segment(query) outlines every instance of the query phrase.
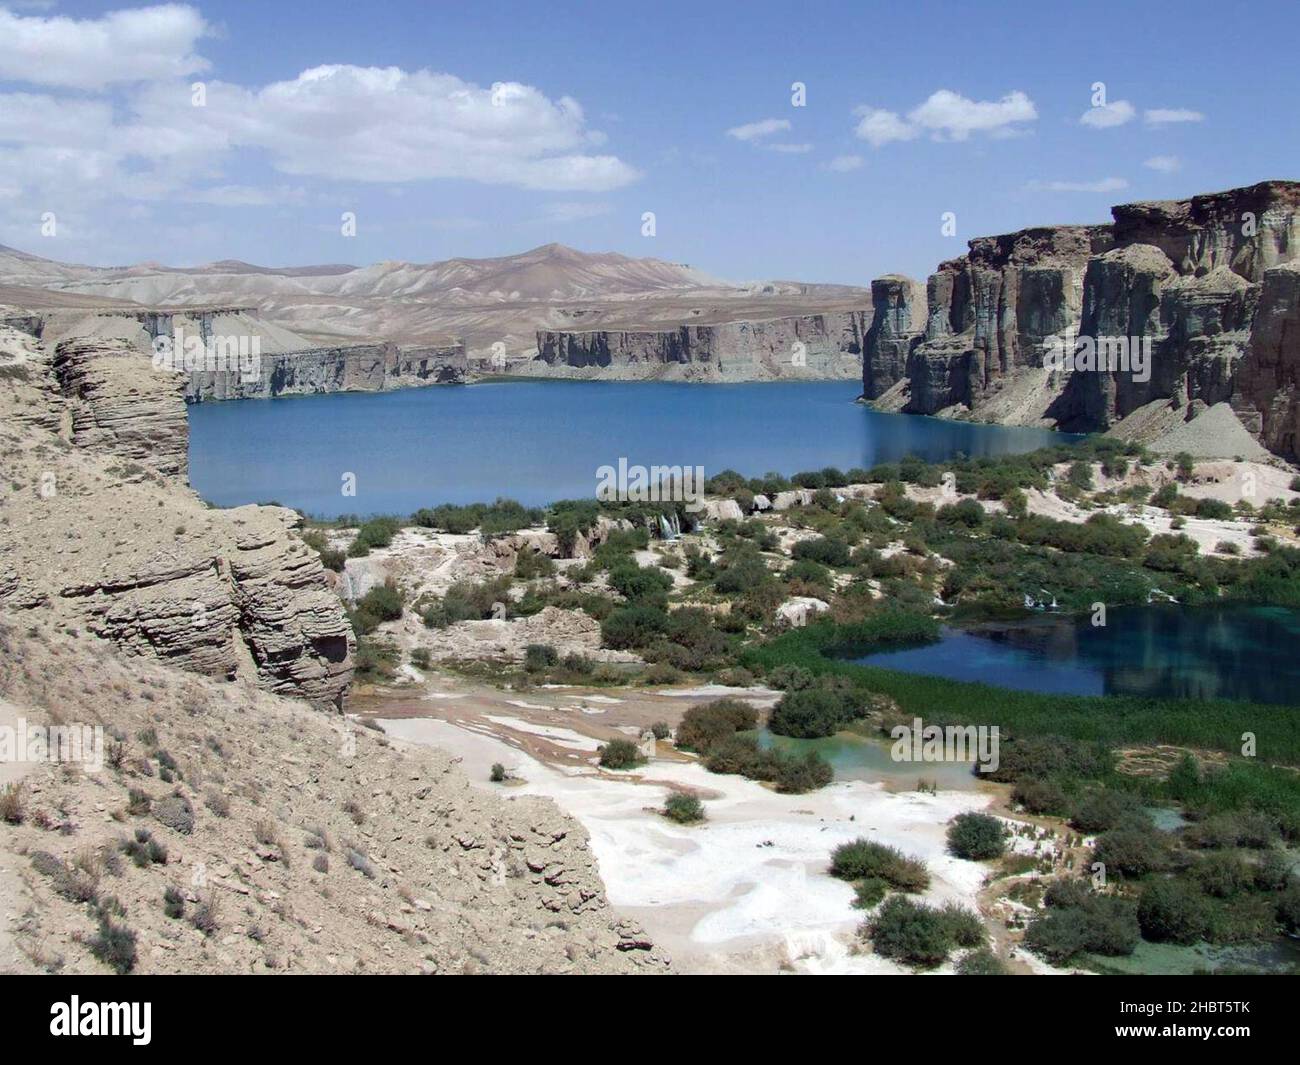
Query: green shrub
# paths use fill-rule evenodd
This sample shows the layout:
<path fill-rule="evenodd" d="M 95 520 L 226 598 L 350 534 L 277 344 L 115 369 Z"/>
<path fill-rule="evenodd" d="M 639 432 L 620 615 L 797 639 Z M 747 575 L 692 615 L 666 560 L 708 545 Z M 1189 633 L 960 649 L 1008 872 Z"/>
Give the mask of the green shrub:
<path fill-rule="evenodd" d="M 1150 820 L 1142 812 L 1139 804 L 1132 796 L 1109 789 L 1096 789 L 1088 792 L 1076 802 L 1071 815 L 1071 825 L 1085 834 L 1094 834 L 1107 831 L 1131 819 Z"/>
<path fill-rule="evenodd" d="M 555 573 L 555 566 L 550 557 L 539 552 L 524 549 L 519 552 L 516 560 L 515 573 L 516 579 L 527 580 L 549 577 Z"/>
<path fill-rule="evenodd" d="M 657 606 L 643 605 L 631 605 L 612 612 L 601 624 L 602 642 L 607 648 L 622 649 L 647 646 L 669 630 L 669 620 L 667 613 Z"/>
<path fill-rule="evenodd" d="M 555 648 L 548 644 L 528 644 L 525 649 L 524 669 L 529 672 L 540 672 L 556 666 L 560 660 Z"/>
<path fill-rule="evenodd" d="M 490 581 L 479 583 L 463 581 L 453 583 L 440 601 L 424 609 L 422 616 L 424 624 L 431 628 L 441 628 L 454 623 L 467 620 L 482 620 L 492 616 L 497 604 L 508 607 L 511 577 L 503 576 Z"/>
<path fill-rule="evenodd" d="M 1030 813 L 1059 815 L 1065 812 L 1069 804 L 1069 799 L 1061 787 L 1052 781 L 1025 779 L 1017 782 L 1012 791 L 1013 800 L 1019 803 Z"/>
<path fill-rule="evenodd" d="M 792 549 L 792 557 L 796 560 L 809 560 L 833 567 L 845 566 L 849 564 L 850 553 L 849 546 L 844 541 L 825 537 L 818 537 L 813 539 L 798 541 Z"/>
<path fill-rule="evenodd" d="M 1163 870 L 1168 864 L 1169 850 L 1167 841 L 1154 830 L 1133 825 L 1126 825 L 1111 830 L 1098 837 L 1092 859 L 1104 865 L 1108 873 L 1139 878 L 1153 872 Z"/>
<path fill-rule="evenodd" d="M 490 781 L 496 783 L 504 782 L 506 778 L 506 771 L 504 766 L 500 763 L 494 763 L 491 768 L 490 773 Z"/>
<path fill-rule="evenodd" d="M 951 821 L 947 833 L 947 845 L 950 853 L 957 857 L 974 861 L 982 861 L 1002 856 L 1006 848 L 1007 829 L 997 817 L 983 813 L 967 812 L 958 815 Z"/>
<path fill-rule="evenodd" d="M 403 599 L 401 593 L 395 584 L 390 580 L 383 584 L 372 587 L 357 603 L 357 609 L 366 612 L 381 622 L 393 620 L 401 617 L 403 612 Z"/>
<path fill-rule="evenodd" d="M 1065 964 L 1084 952 L 1112 956 L 1124 956 L 1132 953 L 1141 937 L 1134 906 L 1125 900 L 1092 894 L 1081 905 L 1066 907 L 1058 905 L 1050 908 L 1031 922 L 1024 938 L 1025 947 L 1054 964 Z"/>
<path fill-rule="evenodd" d="M 641 754 L 636 744 L 629 740 L 623 739 L 614 739 L 599 749 L 599 764 L 604 768 L 616 770 L 631 769 L 643 764 L 646 760 Z"/>
<path fill-rule="evenodd" d="M 695 823 L 705 820 L 706 816 L 703 805 L 697 796 L 675 792 L 665 801 L 664 815 L 675 822 L 683 824 Z"/>
<path fill-rule="evenodd" d="M 632 560 L 611 565 L 608 576 L 610 586 L 625 597 L 629 603 L 661 606 L 666 603 L 668 591 L 672 589 L 672 578 L 659 567 L 642 567 Z"/>
<path fill-rule="evenodd" d="M 737 699 L 725 698 L 692 707 L 686 711 L 677 730 L 676 739 L 676 748 L 706 754 L 720 741 L 733 736 L 736 732 L 754 730 L 758 723 L 757 710 L 750 704 Z"/>
<path fill-rule="evenodd" d="M 813 738 L 829 736 L 845 727 L 861 714 L 861 709 L 852 697 L 844 692 L 819 688 L 786 691 L 770 715 L 768 726 L 776 734 L 800 738 Z"/>
<path fill-rule="evenodd" d="M 958 975 L 1008 975 L 1007 969 L 992 951 L 985 947 L 970 952 L 961 958 L 954 969 Z"/>
<path fill-rule="evenodd" d="M 671 730 L 667 723 L 659 720 L 651 725 L 651 731 L 657 741 L 663 741 L 669 739 L 671 735 Z"/>
<path fill-rule="evenodd" d="M 368 520 L 361 525 L 348 552 L 349 557 L 364 557 L 374 548 L 389 547 L 400 526 L 399 520 L 389 517 L 379 517 Z"/>
<path fill-rule="evenodd" d="M 855 908 L 866 910 L 872 909 L 884 899 L 890 888 L 889 882 L 877 877 L 869 877 L 858 881 L 854 884 L 855 897 L 851 905 Z"/>
<path fill-rule="evenodd" d="M 1289 935 L 1295 936 L 1300 934 L 1300 881 L 1293 881 L 1282 893 L 1277 903 L 1277 918 L 1283 930 Z"/>
<path fill-rule="evenodd" d="M 1157 879 L 1145 885 L 1138 903 L 1137 916 L 1143 938 L 1155 942 L 1168 942 L 1187 945 L 1197 942 L 1205 935 L 1207 915 L 1205 901 L 1195 888 L 1183 881 L 1170 879 Z"/>
<path fill-rule="evenodd" d="M 132 971 L 137 961 L 136 934 L 128 928 L 115 923 L 107 916 L 100 916 L 97 933 L 86 943 L 93 956 L 110 967 L 116 974 L 123 975 Z"/>
<path fill-rule="evenodd" d="M 840 879 L 853 881 L 878 878 L 901 892 L 923 892 L 929 887 L 930 877 L 923 862 L 906 856 L 896 848 L 862 838 L 838 846 L 832 853 L 830 874 Z"/>
<path fill-rule="evenodd" d="M 894 895 L 885 900 L 877 914 L 866 929 L 877 955 L 928 969 L 944 962 L 955 945 L 950 924 L 940 911 L 913 901 L 902 895 Z"/>
<path fill-rule="evenodd" d="M 184 916 L 185 904 L 185 897 L 176 887 L 168 886 L 164 892 L 164 912 L 167 917 L 173 919 L 178 919 Z"/>

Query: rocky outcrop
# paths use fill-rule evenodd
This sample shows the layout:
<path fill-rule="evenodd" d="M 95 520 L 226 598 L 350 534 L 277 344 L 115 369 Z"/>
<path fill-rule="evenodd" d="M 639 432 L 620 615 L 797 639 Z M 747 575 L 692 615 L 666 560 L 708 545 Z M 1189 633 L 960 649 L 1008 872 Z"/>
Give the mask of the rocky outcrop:
<path fill-rule="evenodd" d="M 175 378 L 157 373 L 127 342 L 118 339 L 104 340 L 70 339 L 58 344 L 51 367 L 70 421 L 70 441 L 76 446 L 140 463 L 168 476 L 187 477 L 188 451 L 188 427 L 181 386 Z"/>
<path fill-rule="evenodd" d="M 0 607 L 34 611 L 106 639 L 128 653 L 156 658 L 189 670 L 226 679 L 247 678 L 274 692 L 298 696 L 320 706 L 341 706 L 352 674 L 353 633 L 316 554 L 291 533 L 301 520 L 295 512 L 276 507 L 207 508 L 184 482 L 187 428 L 180 377 L 155 369 L 150 358 L 119 338 L 63 338 L 53 351 L 11 332 L 0 343 L 23 371 L 0 374 L 0 444 L 6 460 L 5 490 L 0 497 Z"/>
<path fill-rule="evenodd" d="M 1239 367 L 1233 405 L 1246 426 L 1270 451 L 1293 458 L 1300 457 L 1300 262 L 1292 262 L 1266 270 L 1253 320 L 1247 353 Z"/>
<path fill-rule="evenodd" d="M 1296 458 L 1295 378 L 1300 358 L 1294 261 L 1300 250 L 1300 182 L 1266 182 L 1259 185 L 1176 201 L 1115 206 L 1111 225 L 1051 227 L 974 240 L 967 255 L 943 264 L 927 281 L 924 331 L 917 332 L 916 284 L 891 274 L 872 285 L 878 311 L 863 357 L 863 398 L 909 412 L 1045 424 L 1072 431 L 1122 430 L 1126 420 L 1164 404 L 1187 420 L 1227 401 L 1258 440 L 1279 455 Z M 1045 354 L 1058 340 L 1095 342 L 1097 350 L 1147 352 L 1146 363 L 1045 366 Z"/>
<path fill-rule="evenodd" d="M 653 378 L 725 381 L 765 380 L 778 378 L 847 379 L 861 376 L 864 341 L 872 320 L 869 310 L 858 310 L 776 318 L 681 326 L 656 330 L 538 331 L 536 361 L 548 369 L 569 369 L 577 375 L 630 379 Z"/>
<path fill-rule="evenodd" d="M 864 393 L 874 398 L 891 388 L 907 375 L 908 360 L 913 349 L 925 335 L 927 298 L 925 286 L 902 275 L 888 275 L 873 281 L 871 286 L 873 310 L 871 324 L 865 339 L 863 359 Z"/>
<path fill-rule="evenodd" d="M 438 347 L 400 347 L 393 344 L 381 343 L 310 349 L 257 356 L 252 369 L 221 369 L 190 371 L 186 376 L 185 397 L 193 402 L 351 391 L 377 391 L 465 381 L 469 368 L 463 343 Z"/>

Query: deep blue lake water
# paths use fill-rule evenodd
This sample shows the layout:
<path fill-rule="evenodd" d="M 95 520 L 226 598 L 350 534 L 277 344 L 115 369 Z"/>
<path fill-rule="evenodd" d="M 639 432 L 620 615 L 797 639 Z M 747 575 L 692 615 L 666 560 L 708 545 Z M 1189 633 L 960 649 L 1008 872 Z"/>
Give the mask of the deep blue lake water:
<path fill-rule="evenodd" d="M 1073 438 L 1046 430 L 975 425 L 922 417 L 877 413 L 853 402 L 861 387 L 854 381 L 717 385 L 606 382 L 514 381 L 403 390 L 197 404 L 190 407 L 190 478 L 202 497 L 220 506 L 275 501 L 316 515 L 404 513 L 443 502 L 464 503 L 510 496 L 530 506 L 595 495 L 597 468 L 625 457 L 629 464 L 703 466 L 706 478 L 731 467 L 750 477 L 773 471 L 785 474 L 828 466 L 866 467 L 913 453 L 935 462 L 958 454 L 986 455 L 1022 452 Z M 341 495 L 343 474 L 356 474 L 356 497 Z"/>
<path fill-rule="evenodd" d="M 1121 694 L 1200 699 L 1236 699 L 1293 705 L 1300 703 L 1300 612 L 1279 607 L 1155 605 L 1110 609 L 1105 627 L 1093 627 L 1089 617 L 1042 616 L 1023 623 L 991 625 L 970 629 L 944 628 L 940 641 L 923 647 L 881 652 L 854 660 L 863 664 L 966 681 L 980 681 L 1014 689 L 1063 694 Z"/>

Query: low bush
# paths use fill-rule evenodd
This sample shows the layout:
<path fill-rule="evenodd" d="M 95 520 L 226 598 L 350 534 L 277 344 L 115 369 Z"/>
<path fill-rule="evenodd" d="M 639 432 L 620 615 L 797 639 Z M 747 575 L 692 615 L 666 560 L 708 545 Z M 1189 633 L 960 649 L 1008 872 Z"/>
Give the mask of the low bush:
<path fill-rule="evenodd" d="M 664 815 L 675 822 L 682 824 L 696 823 L 705 820 L 706 816 L 704 808 L 699 798 L 693 795 L 675 792 L 669 796 L 665 803 Z"/>
<path fill-rule="evenodd" d="M 949 852 L 959 858 L 975 861 L 988 860 L 1002 856 L 1006 848 L 1007 829 L 997 817 L 983 813 L 967 812 L 957 815 L 951 822 L 947 831 L 947 844 Z"/>
<path fill-rule="evenodd" d="M 1138 902 L 1137 917 L 1143 938 L 1152 941 L 1189 945 L 1198 941 L 1204 936 L 1207 924 L 1207 909 L 1204 899 L 1194 887 L 1184 881 L 1169 879 L 1153 880 L 1145 886 Z"/>
<path fill-rule="evenodd" d="M 928 889 L 930 881 L 924 862 L 906 856 L 896 848 L 863 838 L 859 838 L 836 848 L 832 853 L 830 873 L 837 878 L 851 881 L 878 879 L 899 891 L 920 892 Z"/>
<path fill-rule="evenodd" d="M 601 767 L 616 770 L 631 769 L 643 764 L 647 761 L 641 754 L 636 744 L 629 740 L 623 739 L 614 739 L 599 749 L 599 763 Z"/>

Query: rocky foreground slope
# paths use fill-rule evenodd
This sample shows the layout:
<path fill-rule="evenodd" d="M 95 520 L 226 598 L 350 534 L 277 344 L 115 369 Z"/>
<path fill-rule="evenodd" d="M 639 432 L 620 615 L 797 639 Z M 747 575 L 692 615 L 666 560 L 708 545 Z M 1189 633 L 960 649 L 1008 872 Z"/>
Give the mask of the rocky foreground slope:
<path fill-rule="evenodd" d="M 1108 225 L 1043 227 L 971 241 L 967 255 L 941 264 L 924 285 L 898 274 L 872 282 L 874 316 L 863 359 L 863 395 L 883 408 L 1020 424 L 1048 424 L 1070 432 L 1107 430 L 1152 441 L 1170 434 L 1219 405 L 1215 426 L 1239 422 L 1242 433 L 1228 433 L 1222 443 L 1253 439 L 1275 454 L 1296 460 L 1300 418 L 1300 182 L 1273 181 L 1180 201 L 1138 203 L 1115 207 Z M 1149 339 L 1152 353 L 1149 380 L 1125 370 L 1060 372 L 1044 367 L 1044 354 L 1053 336 Z"/>
<path fill-rule="evenodd" d="M 40 334 L 0 324 L 0 725 L 9 744 L 0 772 L 0 972 L 655 972 L 668 964 L 637 925 L 611 913 L 582 827 L 544 799 L 502 799 L 473 789 L 451 757 L 437 751 L 403 747 L 337 713 L 352 677 L 353 632 L 317 555 L 294 534 L 299 516 L 281 507 L 207 508 L 186 485 L 185 376 L 158 370 L 129 338 L 78 334 L 50 321 Z M 76 761 L 54 764 L 32 750 L 14 761 L 13 738 L 50 725 L 101 728 Z"/>
<path fill-rule="evenodd" d="M 101 769 L 33 764 L 22 779 L 19 806 L 6 806 L 0 828 L 0 971 L 191 973 L 623 973 L 664 971 L 667 961 L 636 925 L 610 911 L 584 830 L 547 800 L 524 797 L 507 800 L 473 789 L 454 760 L 440 751 L 395 744 L 384 735 L 242 682 L 223 683 L 114 653 L 108 643 L 53 630 L 28 611 L 0 612 L 0 722 L 103 724 L 107 753 Z"/>

